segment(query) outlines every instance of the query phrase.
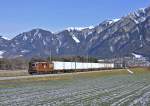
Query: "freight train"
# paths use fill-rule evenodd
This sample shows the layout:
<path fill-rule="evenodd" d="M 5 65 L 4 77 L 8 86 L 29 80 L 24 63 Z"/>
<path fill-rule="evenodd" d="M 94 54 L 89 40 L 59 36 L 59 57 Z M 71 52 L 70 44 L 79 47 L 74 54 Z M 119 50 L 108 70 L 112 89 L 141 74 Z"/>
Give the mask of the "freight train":
<path fill-rule="evenodd" d="M 31 74 L 37 73 L 35 74 L 53 73 L 64 72 L 62 73 L 67 72 L 75 72 L 84 71 L 95 70 L 106 69 L 110 69 L 114 68 L 114 63 L 94 63 L 78 62 L 68 62 L 54 61 L 50 62 L 46 61 L 33 61 L 29 63 L 29 67 L 28 71 L 30 75 Z"/>

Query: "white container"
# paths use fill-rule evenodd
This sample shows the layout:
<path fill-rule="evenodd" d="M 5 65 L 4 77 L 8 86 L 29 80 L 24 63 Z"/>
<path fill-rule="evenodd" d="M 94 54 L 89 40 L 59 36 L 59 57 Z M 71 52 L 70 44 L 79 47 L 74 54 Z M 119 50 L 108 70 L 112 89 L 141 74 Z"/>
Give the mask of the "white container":
<path fill-rule="evenodd" d="M 82 69 L 94 69 L 109 68 L 114 68 L 114 64 L 112 63 L 89 63 L 75 62 L 67 62 L 53 61 L 54 66 L 54 70 L 67 70 Z"/>

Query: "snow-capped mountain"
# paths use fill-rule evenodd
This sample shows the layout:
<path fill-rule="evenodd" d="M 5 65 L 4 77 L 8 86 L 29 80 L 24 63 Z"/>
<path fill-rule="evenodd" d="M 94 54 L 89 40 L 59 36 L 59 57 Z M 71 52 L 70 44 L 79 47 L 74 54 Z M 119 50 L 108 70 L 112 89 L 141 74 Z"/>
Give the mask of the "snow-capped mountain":
<path fill-rule="evenodd" d="M 7 57 L 12 58 L 21 56 L 30 58 L 34 56 L 39 56 L 46 57 L 50 55 L 50 51 L 53 55 L 88 55 L 99 57 L 102 58 L 109 58 L 127 56 L 133 56 L 133 54 L 137 54 L 143 56 L 150 57 L 150 7 L 146 8 L 142 8 L 136 11 L 118 19 L 107 20 L 103 22 L 96 26 L 84 27 L 78 27 L 80 28 L 74 27 L 68 28 L 58 33 L 52 33 L 52 32 L 41 29 L 34 29 L 30 31 L 22 33 L 10 40 L 7 40 L 2 37 L 0 37 L 0 49 L 1 57 Z"/>

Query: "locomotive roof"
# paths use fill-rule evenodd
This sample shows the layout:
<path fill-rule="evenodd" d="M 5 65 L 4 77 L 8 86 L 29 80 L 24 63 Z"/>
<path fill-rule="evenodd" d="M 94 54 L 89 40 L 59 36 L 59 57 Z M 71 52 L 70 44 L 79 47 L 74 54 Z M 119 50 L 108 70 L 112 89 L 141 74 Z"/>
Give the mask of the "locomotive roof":
<path fill-rule="evenodd" d="M 44 62 L 45 63 L 46 62 L 50 62 L 48 60 L 42 59 L 32 59 L 31 58 L 30 63 L 41 62 L 39 63 Z"/>
<path fill-rule="evenodd" d="M 49 62 L 32 62 L 35 63 L 51 63 Z"/>

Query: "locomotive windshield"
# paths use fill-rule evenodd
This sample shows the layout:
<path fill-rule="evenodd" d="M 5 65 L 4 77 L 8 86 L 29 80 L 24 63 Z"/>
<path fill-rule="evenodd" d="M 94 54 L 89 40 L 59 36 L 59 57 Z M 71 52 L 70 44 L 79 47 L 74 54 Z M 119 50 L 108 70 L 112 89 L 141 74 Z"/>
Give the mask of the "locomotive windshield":
<path fill-rule="evenodd" d="M 36 65 L 37 64 L 32 64 L 32 67 L 35 67 Z"/>

